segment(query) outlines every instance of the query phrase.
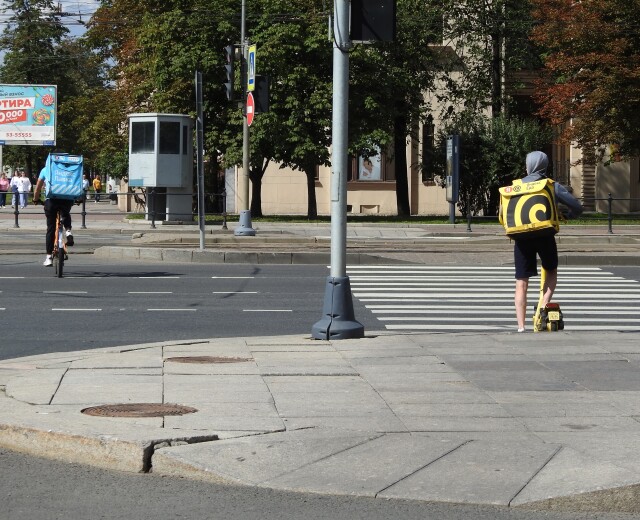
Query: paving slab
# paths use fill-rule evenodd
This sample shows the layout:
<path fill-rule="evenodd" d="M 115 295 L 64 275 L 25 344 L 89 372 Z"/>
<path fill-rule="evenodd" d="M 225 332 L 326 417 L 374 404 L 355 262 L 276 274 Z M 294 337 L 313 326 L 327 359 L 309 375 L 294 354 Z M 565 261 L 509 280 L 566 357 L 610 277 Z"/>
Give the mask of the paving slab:
<path fill-rule="evenodd" d="M 38 404 L 47 405 L 51 403 L 67 370 L 66 368 L 45 368 L 38 369 L 36 377 L 38 384 L 34 384 L 34 377 L 33 370 L 23 374 L 14 375 L 8 378 L 5 391 L 7 396 L 19 401 L 32 404 Z"/>
<path fill-rule="evenodd" d="M 309 464 L 363 443 L 378 436 L 374 433 L 355 435 L 346 435 L 342 432 L 304 430 L 267 435 L 253 436 L 227 441 L 212 442 L 195 445 L 174 447 L 158 450 L 154 457 L 153 472 L 161 474 L 170 475 L 174 474 L 181 475 L 188 474 L 215 481 L 249 484 L 260 484 Z"/>
<path fill-rule="evenodd" d="M 625 487 L 632 487 L 629 498 L 637 504 L 638 496 L 637 492 L 638 472 L 633 472 L 609 462 L 594 459 L 570 448 L 563 447 L 527 484 L 512 502 L 512 506 L 544 506 L 562 509 L 569 507 L 573 510 L 604 510 L 611 509 L 611 503 L 621 498 L 615 493 L 601 491 L 616 489 L 623 492 Z"/>
<path fill-rule="evenodd" d="M 384 498 L 403 498 L 443 502 L 491 504 L 508 506 L 525 486 L 548 462 L 560 447 L 541 443 L 507 442 L 503 440 L 501 442 L 481 441 L 471 441 L 465 444 L 386 490 L 379 494 Z"/>
<path fill-rule="evenodd" d="M 337 453 L 275 478 L 266 481 L 262 484 L 279 489 L 341 495 L 376 496 L 381 492 L 458 448 L 461 443 L 445 439 L 413 436 L 409 434 L 387 434 Z"/>

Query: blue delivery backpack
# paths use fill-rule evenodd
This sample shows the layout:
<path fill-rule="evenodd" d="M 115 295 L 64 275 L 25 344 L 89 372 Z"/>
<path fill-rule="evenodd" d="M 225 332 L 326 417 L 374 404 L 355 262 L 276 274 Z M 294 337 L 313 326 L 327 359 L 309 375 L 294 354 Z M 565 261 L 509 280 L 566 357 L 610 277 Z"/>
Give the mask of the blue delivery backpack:
<path fill-rule="evenodd" d="M 83 156 L 64 154 L 49 154 L 43 173 L 46 180 L 46 198 L 54 198 L 75 200 L 83 197 L 83 189 L 82 185 L 83 175 Z"/>

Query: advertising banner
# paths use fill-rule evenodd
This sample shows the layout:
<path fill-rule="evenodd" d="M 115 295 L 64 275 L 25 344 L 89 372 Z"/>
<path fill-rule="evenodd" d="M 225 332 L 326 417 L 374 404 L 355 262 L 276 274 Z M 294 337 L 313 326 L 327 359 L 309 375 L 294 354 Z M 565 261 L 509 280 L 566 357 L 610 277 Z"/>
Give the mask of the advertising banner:
<path fill-rule="evenodd" d="M 56 141 L 57 87 L 53 85 L 12 85 L 2 84 L 0 88 L 0 145 L 43 145 L 54 146 Z"/>

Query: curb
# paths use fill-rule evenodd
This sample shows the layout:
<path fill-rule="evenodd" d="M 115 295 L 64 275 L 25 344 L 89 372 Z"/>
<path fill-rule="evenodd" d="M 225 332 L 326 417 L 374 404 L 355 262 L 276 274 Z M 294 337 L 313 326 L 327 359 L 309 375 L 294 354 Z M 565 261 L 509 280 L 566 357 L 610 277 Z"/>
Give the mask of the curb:
<path fill-rule="evenodd" d="M 104 246 L 96 249 L 94 254 L 97 258 L 115 260 L 135 260 L 181 263 L 231 264 L 295 265 L 330 265 L 331 252 L 277 252 L 255 251 L 244 252 L 240 251 L 204 251 L 182 248 L 168 248 Z M 626 254 L 599 252 L 580 254 L 559 254 L 559 265 L 564 266 L 572 265 L 577 266 L 599 265 L 612 266 L 640 266 L 640 255 L 634 252 Z M 418 265 L 423 262 L 405 260 L 386 256 L 384 254 L 356 253 L 347 253 L 347 263 L 351 265 Z M 457 253 L 473 253 L 475 252 L 454 249 L 450 251 L 431 251 L 423 253 L 433 255 L 436 261 L 441 254 Z M 511 258 L 508 263 L 512 263 Z"/>

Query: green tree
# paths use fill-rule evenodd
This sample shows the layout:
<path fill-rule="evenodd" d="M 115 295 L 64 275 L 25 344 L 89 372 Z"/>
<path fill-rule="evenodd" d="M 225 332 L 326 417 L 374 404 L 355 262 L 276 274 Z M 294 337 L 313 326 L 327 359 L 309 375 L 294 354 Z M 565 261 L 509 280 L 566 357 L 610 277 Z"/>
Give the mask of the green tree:
<path fill-rule="evenodd" d="M 398 215 L 406 216 L 410 214 L 408 190 L 408 165 L 406 159 L 406 151 L 408 139 L 418 127 L 419 121 L 425 118 L 431 108 L 424 97 L 425 91 L 432 89 L 437 56 L 431 45 L 441 40 L 441 11 L 419 0 L 397 0 L 397 36 L 394 42 L 357 45 L 353 52 L 350 83 L 350 120 L 351 150 L 355 155 L 364 156 L 375 154 L 377 149 L 391 150 L 395 165 L 396 197 Z"/>
<path fill-rule="evenodd" d="M 61 22 L 59 7 L 50 0 L 20 0 L 8 1 L 4 0 L 3 9 L 11 13 L 7 24 L 0 37 L 0 51 L 5 51 L 4 59 L 0 69 L 0 81 L 4 83 L 25 84 L 47 84 L 58 85 L 58 105 L 71 95 L 67 72 L 67 66 L 73 58 L 67 46 L 62 45 L 68 30 Z M 43 165 L 48 149 L 29 146 L 13 146 L 6 148 L 5 161 L 17 164 L 23 164 L 27 173 L 31 175 L 39 165 Z M 65 122 L 57 121 L 62 127 Z"/>
<path fill-rule="evenodd" d="M 454 51 L 441 53 L 440 67 L 445 88 L 440 97 L 448 114 L 466 111 L 478 113 L 490 107 L 493 117 L 510 109 L 510 99 L 505 87 L 512 79 L 509 75 L 512 71 L 533 70 L 541 65 L 536 47 L 531 43 L 529 36 L 533 21 L 531 0 L 494 0 L 488 1 L 430 0 L 430 4 L 440 8 L 443 19 L 443 45 Z"/>
<path fill-rule="evenodd" d="M 446 136 L 457 132 L 461 141 L 460 179 L 458 208 L 463 215 L 470 214 L 497 215 L 499 201 L 498 188 L 511 183 L 514 179 L 522 177 L 525 173 L 525 158 L 527 153 L 544 148 L 551 139 L 550 130 L 534 121 L 514 118 L 509 119 L 503 115 L 493 118 L 470 116 L 466 113 L 457 118 L 440 131 L 438 137 L 439 149 L 444 150 Z M 444 153 L 437 155 L 439 175 L 444 186 L 445 168 L 445 160 Z"/>
<path fill-rule="evenodd" d="M 602 158 L 607 144 L 616 145 L 618 153 L 622 158 L 640 154 L 640 33 L 637 22 L 640 12 L 640 5 L 637 1 L 617 0 L 603 0 L 596 2 L 568 2 L 556 0 L 532 0 L 537 8 L 535 14 L 538 22 L 532 36 L 544 49 L 544 79 L 540 82 L 537 98 L 541 105 L 540 114 L 553 124 L 570 123 L 561 137 L 564 142 L 576 142 L 587 156 Z"/>
<path fill-rule="evenodd" d="M 250 178 L 252 182 L 251 214 L 261 217 L 261 183 L 268 164 L 273 161 L 304 173 L 307 181 L 307 215 L 311 220 L 317 217 L 315 186 L 317 166 L 329 164 L 331 109 L 331 44 L 327 40 L 327 14 L 321 0 L 265 0 L 255 4 L 248 18 L 248 31 L 251 41 L 258 46 L 258 74 L 270 76 L 270 112 L 256 115 L 251 128 L 251 161 Z M 234 124 L 225 135 L 226 155 L 226 163 L 237 164 L 241 161 L 241 121 L 238 109 L 231 109 Z"/>

